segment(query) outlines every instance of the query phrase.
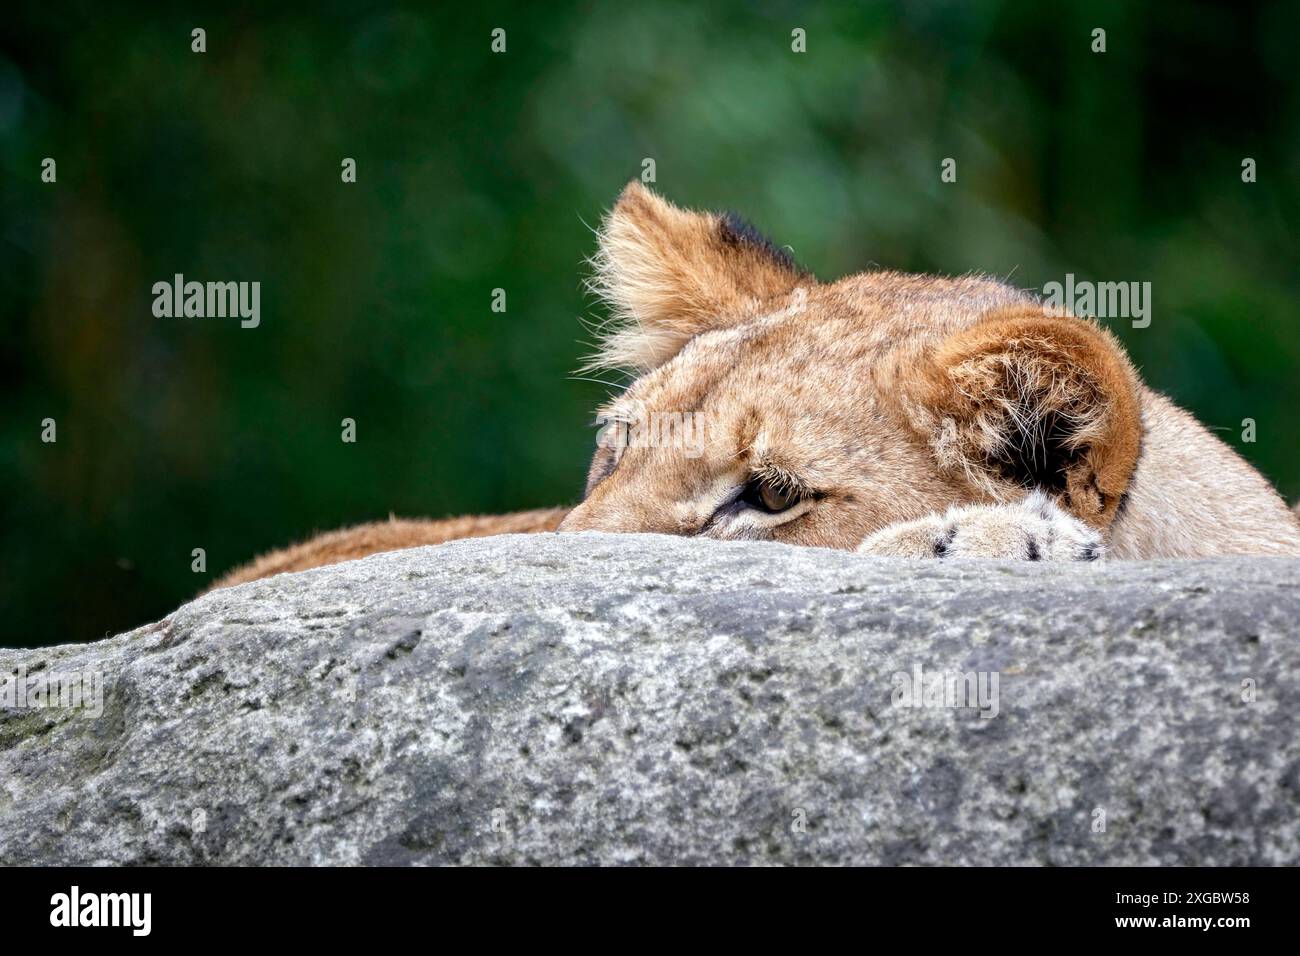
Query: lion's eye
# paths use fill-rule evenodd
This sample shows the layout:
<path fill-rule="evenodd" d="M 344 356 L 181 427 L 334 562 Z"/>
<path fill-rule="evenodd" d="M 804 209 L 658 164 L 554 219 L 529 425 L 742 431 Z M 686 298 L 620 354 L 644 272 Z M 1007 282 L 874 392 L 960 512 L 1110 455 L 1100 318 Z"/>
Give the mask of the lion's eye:
<path fill-rule="evenodd" d="M 753 508 L 770 513 L 783 512 L 799 502 L 800 498 L 797 492 L 766 479 L 755 477 L 748 482 L 740 499 Z"/>

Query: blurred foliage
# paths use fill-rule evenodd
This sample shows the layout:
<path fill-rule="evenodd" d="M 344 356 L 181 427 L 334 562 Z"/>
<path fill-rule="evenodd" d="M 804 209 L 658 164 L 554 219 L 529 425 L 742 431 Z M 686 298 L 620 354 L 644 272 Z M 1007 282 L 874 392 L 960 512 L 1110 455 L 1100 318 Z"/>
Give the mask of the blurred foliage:
<path fill-rule="evenodd" d="M 2 304 L 0 447 L 0 646 L 90 640 L 160 617 L 231 565 L 320 529 L 396 514 L 438 516 L 570 503 L 579 493 L 591 442 L 589 414 L 606 389 L 569 377 L 584 349 L 582 267 L 601 211 L 652 156 L 661 192 L 680 204 L 740 210 L 824 279 L 877 264 L 917 271 L 994 273 L 1030 289 L 1064 277 L 1153 282 L 1154 322 L 1144 331 L 1113 323 L 1150 382 L 1192 410 L 1294 497 L 1300 494 L 1297 225 L 1300 221 L 1300 83 L 1290 55 L 1300 16 L 1296 3 L 1060 2 L 713 3 L 655 1 L 641 4 L 216 5 L 204 10 L 31 2 L 6 10 L 0 48 L 0 300 Z M 191 279 L 261 281 L 261 328 L 218 319 L 155 319 L 150 286 L 179 272 Z M 957 157 L 958 183 L 940 184 L 938 163 Z M 1259 183 L 1240 182 L 1242 156 L 1258 160 Z M 1257 419 L 1258 443 L 1240 446 L 1242 418 Z M 39 182 L 44 156 L 58 160 L 58 184 Z M 191 573 L 192 548 L 206 548 L 209 575 Z M 340 182 L 341 158 L 357 159 L 358 183 Z M 506 28 L 508 53 L 492 55 L 489 33 Z M 342 418 L 357 419 L 358 443 L 340 442 Z M 207 29 L 207 53 L 190 52 L 190 30 Z M 1090 52 L 1090 30 L 1107 29 L 1107 53 Z M 44 417 L 57 419 L 57 444 L 39 441 Z M 807 54 L 791 53 L 792 28 L 807 30 Z M 509 294 L 506 314 L 489 310 L 496 286 Z"/>

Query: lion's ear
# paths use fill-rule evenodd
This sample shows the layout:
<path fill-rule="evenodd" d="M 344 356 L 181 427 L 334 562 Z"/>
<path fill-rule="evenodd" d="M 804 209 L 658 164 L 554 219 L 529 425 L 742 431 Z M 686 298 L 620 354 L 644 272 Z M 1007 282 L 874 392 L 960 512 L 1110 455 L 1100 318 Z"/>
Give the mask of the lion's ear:
<path fill-rule="evenodd" d="M 656 367 L 675 355 L 690 338 L 702 331 L 734 324 L 763 302 L 789 293 L 797 284 L 813 282 L 783 250 L 779 250 L 736 216 L 682 210 L 658 196 L 635 180 L 626 187 L 602 225 L 589 288 L 606 301 L 612 317 L 587 368 L 624 368 L 640 372 Z"/>
<path fill-rule="evenodd" d="M 1114 517 L 1134 471 L 1140 449 L 1142 432 L 1135 371 L 1116 340 L 1090 321 L 1020 307 L 989 312 L 978 324 L 956 333 L 939 345 L 922 379 L 920 403 L 930 417 L 931 440 L 942 465 L 961 469 L 979 482 L 1043 488 L 1058 495 L 1066 508 L 1078 518 L 1098 528 L 1105 528 Z"/>

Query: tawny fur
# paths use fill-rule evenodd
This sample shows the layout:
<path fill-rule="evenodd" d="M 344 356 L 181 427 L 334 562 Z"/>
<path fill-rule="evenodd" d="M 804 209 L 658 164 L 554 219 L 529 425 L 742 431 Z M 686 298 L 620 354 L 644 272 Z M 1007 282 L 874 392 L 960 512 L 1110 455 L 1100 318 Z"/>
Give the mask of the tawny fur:
<path fill-rule="evenodd" d="M 685 213 L 633 182 L 624 192 L 603 228 L 597 289 L 624 319 L 591 364 L 628 366 L 640 376 L 602 411 L 620 417 L 689 410 L 705 416 L 709 437 L 704 455 L 689 458 L 674 448 L 597 449 L 586 498 L 565 520 L 560 530 L 654 531 L 852 548 L 882 528 L 945 512 L 950 506 L 1013 503 L 1040 481 L 1069 515 L 1103 533 L 1108 555 L 1118 558 L 1193 557 L 1232 554 L 1300 554 L 1300 522 L 1261 475 L 1186 413 L 1142 384 L 1116 340 L 1090 321 L 1047 313 L 1034 296 L 982 277 L 941 278 L 880 271 L 824 284 L 753 244 L 743 267 L 762 275 L 714 281 L 736 263 L 734 244 L 717 215 Z M 744 511 L 720 516 L 719 507 L 744 479 L 766 469 L 795 476 L 816 495 L 780 516 Z M 675 289 L 689 289 L 689 315 L 674 306 Z M 668 261 L 674 268 L 648 276 L 643 266 Z"/>
<path fill-rule="evenodd" d="M 1105 551 L 1101 534 L 1086 524 L 1072 517 L 1042 492 L 1036 490 L 1018 502 L 1000 505 L 953 506 L 946 511 L 913 521 L 892 524 L 868 536 L 857 549 L 865 554 L 922 559 L 943 558 L 995 558 L 1007 560 L 1050 561 L 1093 561 L 1102 557 Z"/>
<path fill-rule="evenodd" d="M 930 359 L 919 364 L 928 379 L 912 409 L 912 426 L 937 437 L 933 448 L 941 466 L 962 470 L 968 480 L 999 498 L 999 481 L 1013 464 L 1046 467 L 1052 432 L 1057 433 L 1062 454 L 1078 456 L 1071 464 L 1062 461 L 1061 492 L 1078 518 L 1103 529 L 1113 519 L 1137 462 L 1142 440 L 1137 376 L 1115 339 L 1089 321 L 1044 315 L 1037 307 L 1020 306 L 990 311 L 974 326 L 949 336 Z"/>
<path fill-rule="evenodd" d="M 394 549 L 509 531 L 643 531 L 942 556 L 950 532 L 961 554 L 1070 560 L 1072 555 L 1138 558 L 1300 554 L 1300 521 L 1258 471 L 1178 407 L 1143 384 L 1116 340 L 1092 321 L 1049 313 L 1029 294 L 983 277 L 942 278 L 878 271 L 822 283 L 727 217 L 681 210 L 634 182 L 626 188 L 600 230 L 591 287 L 609 304 L 611 316 L 589 368 L 626 368 L 636 379 L 599 414 L 629 423 L 657 413 L 702 415 L 708 437 L 702 449 L 599 445 L 590 467 L 586 497 L 577 507 L 443 522 L 389 522 L 338 531 L 264 557 L 217 582 L 219 586 Z M 794 505 L 775 515 L 737 504 L 737 492 L 758 475 L 800 495 Z"/>
<path fill-rule="evenodd" d="M 770 251 L 757 247 L 733 230 L 724 216 L 689 212 L 664 201 L 635 182 L 622 193 L 617 206 L 619 214 L 607 217 L 598 235 L 598 249 L 589 261 L 593 274 L 586 287 L 604 300 L 611 313 L 602 333 L 602 349 L 583 366 L 584 370 L 627 369 L 641 374 L 676 354 L 694 334 L 742 320 L 748 306 L 790 291 L 802 274 L 794 268 L 772 270 Z"/>
<path fill-rule="evenodd" d="M 441 544 L 452 540 L 511 533 L 530 533 L 554 531 L 567 513 L 567 508 L 552 508 L 489 516 L 467 516 L 441 520 L 393 519 L 354 526 L 322 534 L 295 545 L 266 554 L 232 571 L 214 583 L 210 589 L 222 588 L 273 575 L 333 564 L 377 553 L 427 545 Z"/>

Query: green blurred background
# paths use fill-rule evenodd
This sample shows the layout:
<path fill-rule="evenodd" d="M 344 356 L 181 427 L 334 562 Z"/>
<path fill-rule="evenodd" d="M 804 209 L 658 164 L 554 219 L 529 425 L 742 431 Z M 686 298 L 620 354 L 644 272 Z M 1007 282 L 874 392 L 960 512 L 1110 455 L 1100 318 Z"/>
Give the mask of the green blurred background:
<path fill-rule="evenodd" d="M 163 9 L 28 2 L 5 10 L 0 51 L 0 309 L 0 481 L 0 646 L 90 640 L 159 618 L 230 566 L 319 529 L 388 516 L 490 512 L 575 501 L 591 446 L 590 413 L 607 389 L 569 377 L 585 348 L 579 318 L 597 313 L 580 286 L 593 223 L 647 156 L 656 160 L 658 190 L 679 203 L 741 211 L 824 279 L 875 265 L 946 273 L 991 272 L 1029 289 L 1065 277 L 1153 282 L 1153 324 L 1143 331 L 1113 322 L 1149 382 L 1191 409 L 1294 498 L 1300 496 L 1297 224 L 1300 220 L 1300 75 L 1293 60 L 1300 5 L 1106 2 L 700 3 L 651 1 L 635 4 L 329 5 Z M 261 281 L 261 327 L 245 331 L 234 319 L 155 319 L 150 286 L 179 272 L 190 279 Z M 957 158 L 958 183 L 940 183 L 939 162 Z M 342 157 L 357 159 L 358 183 L 340 182 Z M 507 53 L 489 52 L 492 28 L 507 29 Z M 206 548 L 209 574 L 190 571 L 194 547 Z M 1243 185 L 1240 163 L 1255 157 L 1260 181 Z M 1241 419 L 1257 420 L 1258 442 L 1241 444 Z M 1092 28 L 1107 29 L 1107 53 L 1090 52 Z M 191 28 L 207 30 L 207 53 L 191 53 Z M 45 156 L 57 159 L 57 184 L 39 181 Z M 357 420 L 357 444 L 340 441 L 342 418 Z M 57 419 L 57 444 L 40 442 L 45 417 Z M 507 290 L 508 312 L 490 311 L 493 288 Z M 791 53 L 793 28 L 807 31 L 807 53 Z"/>

